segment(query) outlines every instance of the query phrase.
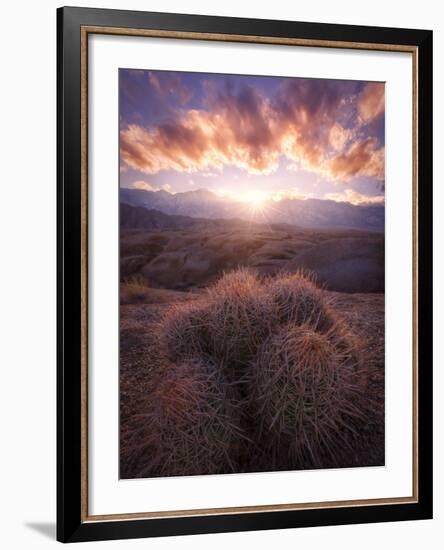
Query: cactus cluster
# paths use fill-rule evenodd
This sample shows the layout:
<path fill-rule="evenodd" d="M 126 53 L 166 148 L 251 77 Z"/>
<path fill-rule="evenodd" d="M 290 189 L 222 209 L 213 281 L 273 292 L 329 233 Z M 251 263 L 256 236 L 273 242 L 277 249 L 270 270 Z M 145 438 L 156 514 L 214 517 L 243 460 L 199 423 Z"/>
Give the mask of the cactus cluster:
<path fill-rule="evenodd" d="M 165 358 L 165 367 L 155 393 L 147 397 L 147 412 L 134 419 L 141 426 L 135 433 L 131 459 L 136 462 L 141 477 L 236 472 L 283 468 L 322 467 L 326 456 L 331 462 L 357 435 L 356 425 L 365 418 L 360 404 L 364 389 L 361 373 L 361 353 L 359 343 L 336 313 L 325 292 L 317 286 L 312 276 L 302 273 L 288 274 L 262 280 L 254 273 L 243 268 L 226 274 L 203 292 L 198 299 L 170 307 L 159 326 L 160 352 Z"/>

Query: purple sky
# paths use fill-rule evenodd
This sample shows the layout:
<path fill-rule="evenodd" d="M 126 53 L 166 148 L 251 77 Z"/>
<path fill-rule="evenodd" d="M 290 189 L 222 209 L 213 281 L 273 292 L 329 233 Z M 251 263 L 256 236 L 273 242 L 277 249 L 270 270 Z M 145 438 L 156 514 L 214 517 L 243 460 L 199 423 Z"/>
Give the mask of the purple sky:
<path fill-rule="evenodd" d="M 252 196 L 277 200 L 285 196 L 326 198 L 356 203 L 384 202 L 384 84 L 352 81 L 248 76 L 121 69 L 119 73 L 120 97 L 120 186 L 153 189 L 164 189 L 173 193 L 203 188 L 247 201 Z"/>

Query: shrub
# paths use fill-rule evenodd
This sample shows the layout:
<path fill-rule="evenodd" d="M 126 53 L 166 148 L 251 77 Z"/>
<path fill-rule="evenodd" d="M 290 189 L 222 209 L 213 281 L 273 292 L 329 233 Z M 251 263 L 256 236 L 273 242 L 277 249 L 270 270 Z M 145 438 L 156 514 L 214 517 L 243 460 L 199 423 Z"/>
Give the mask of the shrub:
<path fill-rule="evenodd" d="M 251 366 L 250 387 L 255 415 L 259 424 L 257 436 L 265 447 L 280 449 L 280 453 L 286 452 L 292 464 L 321 466 L 321 455 L 326 454 L 334 458 L 341 446 L 348 445 L 348 432 L 353 432 L 352 420 L 360 417 L 362 413 L 357 403 L 362 393 L 362 386 L 355 370 L 346 364 L 346 357 L 329 335 L 317 332 L 308 324 L 301 325 L 290 324 L 283 327 L 263 344 Z"/>
<path fill-rule="evenodd" d="M 227 384 L 216 365 L 208 358 L 190 358 L 175 365 L 171 364 L 165 371 L 153 395 L 147 396 L 146 411 L 132 418 L 135 425 L 132 441 L 128 445 L 129 451 L 126 457 L 127 468 L 131 471 L 137 472 L 137 477 L 211 474 L 237 471 L 237 455 L 242 447 L 243 434 L 239 424 L 239 406 L 234 398 L 232 387 Z"/>
<path fill-rule="evenodd" d="M 268 284 L 268 289 L 273 301 L 276 305 L 278 318 L 280 323 L 285 323 L 292 322 L 300 325 L 307 323 L 322 331 L 328 330 L 334 322 L 332 313 L 324 291 L 316 285 L 314 277 L 308 273 L 300 272 L 291 275 L 280 274 Z"/>
<path fill-rule="evenodd" d="M 135 275 L 126 279 L 121 283 L 120 300 L 122 304 L 131 304 L 142 303 L 146 300 L 149 290 L 149 288 L 146 280 L 143 276 L 139 275 Z"/>

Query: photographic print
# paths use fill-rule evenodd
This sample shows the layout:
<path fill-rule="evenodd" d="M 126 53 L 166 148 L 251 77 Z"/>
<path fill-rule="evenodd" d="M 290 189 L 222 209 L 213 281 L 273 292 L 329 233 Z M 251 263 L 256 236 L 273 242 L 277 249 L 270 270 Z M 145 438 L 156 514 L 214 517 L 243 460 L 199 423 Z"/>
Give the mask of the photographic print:
<path fill-rule="evenodd" d="M 122 478 L 192 475 L 384 465 L 384 83 L 370 82 L 189 73 L 120 69 L 120 470 Z"/>

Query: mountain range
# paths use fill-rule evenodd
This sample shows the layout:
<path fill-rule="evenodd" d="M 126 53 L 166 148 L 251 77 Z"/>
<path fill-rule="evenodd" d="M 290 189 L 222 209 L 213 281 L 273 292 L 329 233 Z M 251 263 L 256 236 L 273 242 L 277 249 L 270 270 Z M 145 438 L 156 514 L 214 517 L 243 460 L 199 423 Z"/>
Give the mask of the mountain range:
<path fill-rule="evenodd" d="M 208 218 L 179 215 L 167 214 L 159 210 L 138 206 L 134 206 L 121 202 L 120 205 L 120 226 L 121 230 L 127 230 L 162 231 L 166 230 L 175 231 L 185 230 L 198 231 L 226 231 L 228 227 L 232 229 L 238 228 L 244 230 L 250 227 L 260 228 L 283 229 L 289 228 L 296 229 L 304 229 L 292 224 L 279 223 L 273 224 L 260 222 L 255 222 L 243 219 L 233 218 Z"/>
<path fill-rule="evenodd" d="M 206 189 L 201 189 L 180 193 L 172 194 L 165 190 L 151 191 L 139 189 L 120 188 L 120 204 L 158 211 L 154 216 L 160 221 L 162 213 L 170 215 L 214 220 L 221 219 L 228 219 L 249 220 L 261 223 L 287 224 L 314 229 L 355 229 L 365 231 L 384 232 L 384 205 L 355 205 L 345 202 L 310 198 L 306 199 L 286 198 L 276 202 L 272 200 L 263 203 L 260 209 L 253 209 L 249 204 L 231 199 L 227 197 L 221 197 Z M 192 222 L 181 220 L 188 224 Z M 137 215 L 132 211 L 131 216 Z M 134 218 L 131 224 L 136 223 Z M 139 212 L 138 216 L 143 215 Z"/>

